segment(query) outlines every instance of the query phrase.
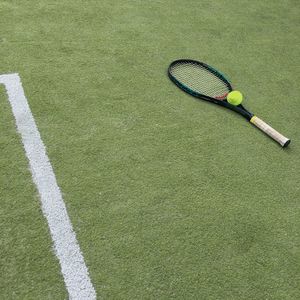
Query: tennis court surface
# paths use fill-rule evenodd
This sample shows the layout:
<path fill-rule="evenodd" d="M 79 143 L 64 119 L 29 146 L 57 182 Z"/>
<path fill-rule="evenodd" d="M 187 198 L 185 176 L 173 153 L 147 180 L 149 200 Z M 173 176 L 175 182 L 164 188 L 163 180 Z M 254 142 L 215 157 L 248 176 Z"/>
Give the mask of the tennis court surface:
<path fill-rule="evenodd" d="M 300 114 L 299 101 L 300 1 L 207 1 L 128 1 L 68 1 L 1 0 L 0 8 L 0 299 L 243 299 L 300 299 L 300 206 Z M 221 71 L 244 96 L 244 105 L 291 139 L 291 143 L 285 150 L 234 112 L 192 97 L 178 89 L 168 78 L 167 69 L 171 61 L 187 58 L 206 62 Z"/>

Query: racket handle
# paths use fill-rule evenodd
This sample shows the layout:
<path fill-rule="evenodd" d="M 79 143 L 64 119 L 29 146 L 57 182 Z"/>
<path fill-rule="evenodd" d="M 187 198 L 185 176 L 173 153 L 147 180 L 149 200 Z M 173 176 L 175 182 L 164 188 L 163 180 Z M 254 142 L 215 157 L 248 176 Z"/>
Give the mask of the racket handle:
<path fill-rule="evenodd" d="M 278 132 L 262 120 L 256 116 L 253 116 L 250 120 L 251 123 L 253 124 L 269 136 L 277 142 L 283 147 L 285 147 L 290 143 L 290 139 L 287 138 Z"/>

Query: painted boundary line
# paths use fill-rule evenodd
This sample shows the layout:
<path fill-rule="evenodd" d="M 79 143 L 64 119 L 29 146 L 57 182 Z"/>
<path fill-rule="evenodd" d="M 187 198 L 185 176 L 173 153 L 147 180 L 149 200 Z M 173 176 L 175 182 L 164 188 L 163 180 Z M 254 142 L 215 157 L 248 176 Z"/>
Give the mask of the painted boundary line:
<path fill-rule="evenodd" d="M 66 287 L 69 294 L 70 299 L 96 299 L 96 293 L 89 277 L 88 269 L 85 264 L 84 259 L 71 224 L 61 192 L 57 184 L 54 172 L 47 155 L 45 147 L 41 139 L 40 134 L 36 125 L 23 90 L 20 78 L 18 74 L 10 74 L 6 75 L 0 75 L 0 83 L 5 86 L 15 119 L 18 131 L 21 135 L 27 158 L 28 158 L 33 180 L 37 187 L 40 197 L 43 213 L 47 220 L 54 245 L 55 253 L 59 260 Z"/>

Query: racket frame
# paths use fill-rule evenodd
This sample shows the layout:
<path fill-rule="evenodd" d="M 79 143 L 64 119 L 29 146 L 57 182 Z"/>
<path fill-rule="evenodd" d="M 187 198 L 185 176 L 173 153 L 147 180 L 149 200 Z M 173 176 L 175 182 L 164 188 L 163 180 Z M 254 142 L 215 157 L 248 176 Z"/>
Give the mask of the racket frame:
<path fill-rule="evenodd" d="M 238 113 L 248 120 L 251 123 L 257 127 L 274 140 L 280 144 L 284 148 L 289 145 L 291 140 L 287 138 L 274 129 L 266 123 L 250 112 L 241 104 L 236 106 L 229 103 L 226 98 L 227 94 L 233 90 L 231 84 L 224 75 L 212 67 L 202 62 L 190 59 L 178 59 L 171 63 L 168 69 L 168 76 L 172 82 L 176 85 L 182 90 L 191 95 L 197 98 L 205 100 L 219 105 L 227 108 Z M 193 90 L 176 79 L 172 74 L 172 70 L 173 66 L 180 63 L 189 63 L 197 65 L 203 67 L 221 80 L 225 84 L 228 89 L 228 93 L 215 98 L 202 94 Z"/>

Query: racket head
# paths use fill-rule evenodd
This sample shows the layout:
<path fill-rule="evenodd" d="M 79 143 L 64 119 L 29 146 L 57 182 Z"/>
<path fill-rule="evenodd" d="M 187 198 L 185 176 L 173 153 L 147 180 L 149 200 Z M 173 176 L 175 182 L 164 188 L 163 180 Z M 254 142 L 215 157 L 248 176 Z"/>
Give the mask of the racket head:
<path fill-rule="evenodd" d="M 220 72 L 205 63 L 190 59 L 180 59 L 172 62 L 169 66 L 168 71 L 168 75 L 171 81 L 177 85 L 180 89 L 193 96 L 228 108 L 240 114 L 250 121 L 253 114 L 248 111 L 241 105 L 235 106 L 227 102 L 226 98 L 229 92 L 233 90 L 232 86 L 228 79 Z"/>
<path fill-rule="evenodd" d="M 231 84 L 227 78 L 221 73 L 214 68 L 204 63 L 195 60 L 187 59 L 179 59 L 171 63 L 168 69 L 168 75 L 171 80 L 180 88 L 186 92 L 196 97 L 201 98 L 205 100 L 211 101 L 215 103 L 221 101 L 226 101 L 227 94 L 233 90 Z"/>

